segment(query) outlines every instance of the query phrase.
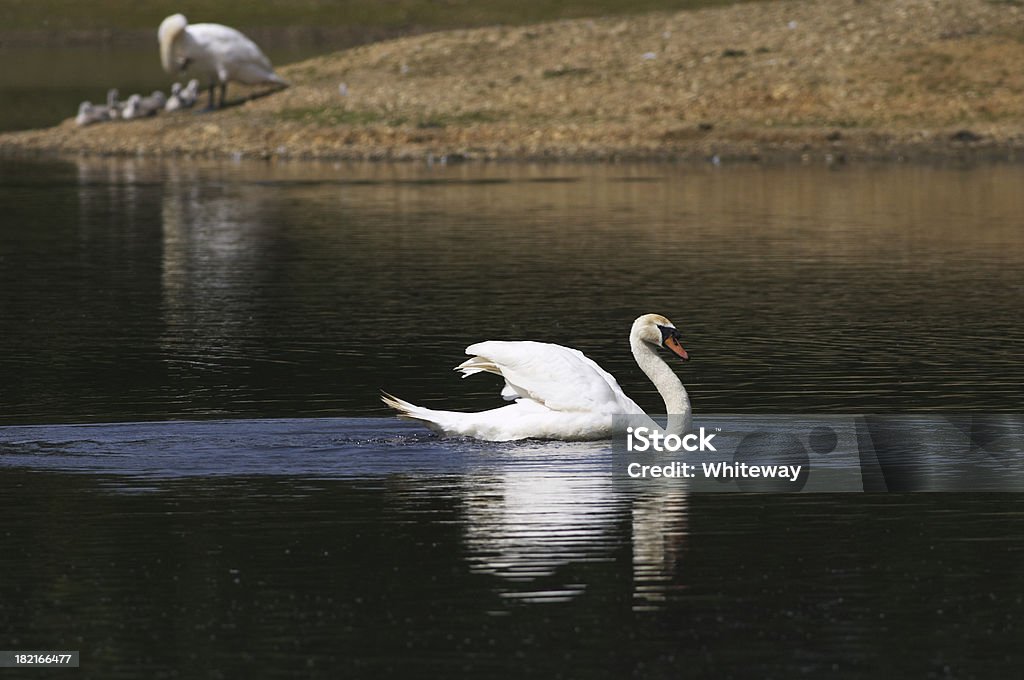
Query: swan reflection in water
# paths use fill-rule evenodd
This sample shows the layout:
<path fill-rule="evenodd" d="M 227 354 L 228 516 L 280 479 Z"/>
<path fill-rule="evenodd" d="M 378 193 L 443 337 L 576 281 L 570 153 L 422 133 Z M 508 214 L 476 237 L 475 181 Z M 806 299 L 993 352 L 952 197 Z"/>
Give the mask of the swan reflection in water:
<path fill-rule="evenodd" d="M 566 444 L 536 443 L 516 448 L 516 463 L 466 480 L 464 494 L 467 558 L 472 571 L 499 577 L 501 597 L 528 602 L 568 601 L 599 585 L 596 577 L 602 570 L 601 565 L 620 573 L 615 563 L 624 559 L 623 542 L 629 542 L 634 609 L 656 608 L 675 589 L 680 589 L 679 574 L 688 536 L 688 504 L 686 491 L 664 487 L 625 494 L 600 461 L 605 442 Z"/>

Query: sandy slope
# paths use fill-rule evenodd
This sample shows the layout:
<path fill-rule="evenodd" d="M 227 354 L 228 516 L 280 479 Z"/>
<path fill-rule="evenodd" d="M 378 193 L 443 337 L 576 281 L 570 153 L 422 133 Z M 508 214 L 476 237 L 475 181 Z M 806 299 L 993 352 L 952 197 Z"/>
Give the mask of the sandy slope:
<path fill-rule="evenodd" d="M 70 120 L 53 129 L 0 134 L 0 150 L 7 152 L 43 151 L 134 154 L 186 154 L 253 157 L 390 158 L 640 158 L 803 159 L 974 157 L 1011 158 L 1024 149 L 1024 9 L 1012 3 L 983 0 L 832 0 L 747 4 L 718 9 L 623 18 L 566 21 L 527 27 L 471 29 L 403 38 L 324 56 L 280 70 L 294 87 L 214 114 L 176 113 L 141 121 L 101 124 L 78 130 Z"/>

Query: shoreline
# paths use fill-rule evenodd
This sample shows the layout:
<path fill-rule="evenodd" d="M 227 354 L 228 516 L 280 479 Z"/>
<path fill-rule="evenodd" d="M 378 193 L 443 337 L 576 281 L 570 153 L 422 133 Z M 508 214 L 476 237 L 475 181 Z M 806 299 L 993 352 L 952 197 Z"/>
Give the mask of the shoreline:
<path fill-rule="evenodd" d="M 250 153 L 214 149 L 194 150 L 151 150 L 70 148 L 9 144 L 0 138 L 0 158 L 11 160 L 53 160 L 118 158 L 125 159 L 324 163 L 417 163 L 452 165 L 465 163 L 530 164 L 669 164 L 692 165 L 747 164 L 767 166 L 785 164 L 821 165 L 839 167 L 849 164 L 912 164 L 931 165 L 1014 164 L 1024 162 L 1024 144 L 990 139 L 966 143 L 943 137 L 922 143 L 899 143 L 817 144 L 808 137 L 794 137 L 781 143 L 760 144 L 755 150 L 738 140 L 719 138 L 713 143 L 658 152 L 630 149 L 607 149 L 584 153 L 567 153 L 558 149 L 537 153 L 468 153 L 439 150 L 406 150 L 399 154 L 356 146 L 336 153 L 326 152 L 311 153 L 272 150 Z"/>
<path fill-rule="evenodd" d="M 179 112 L 148 119 L 76 128 L 70 118 L 56 127 L 0 133 L 0 154 L 10 157 L 75 155 L 299 160 L 605 162 L 621 161 L 806 163 L 887 162 L 1018 162 L 1024 155 L 1024 64 L 1023 9 L 979 0 L 838 0 L 823 7 L 809 1 L 781 1 L 698 10 L 425 33 L 359 46 L 277 69 L 294 86 L 262 97 L 260 88 L 229 87 L 230 107 L 208 115 Z"/>

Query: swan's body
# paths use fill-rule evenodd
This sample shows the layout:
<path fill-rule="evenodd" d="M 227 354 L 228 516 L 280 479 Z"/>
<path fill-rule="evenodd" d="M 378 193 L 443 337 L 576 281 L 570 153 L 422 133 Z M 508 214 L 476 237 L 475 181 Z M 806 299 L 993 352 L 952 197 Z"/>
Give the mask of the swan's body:
<path fill-rule="evenodd" d="M 275 74 L 269 60 L 254 42 L 235 29 L 218 24 L 207 23 L 189 24 L 183 14 L 176 14 L 166 18 L 161 24 L 158 33 L 162 66 L 167 73 L 174 75 L 191 68 L 198 76 L 208 82 L 210 97 L 209 108 L 216 108 L 214 100 L 214 87 L 219 84 L 221 91 L 219 107 L 224 105 L 227 82 L 233 81 L 251 85 L 269 83 L 285 86 L 287 82 Z"/>
<path fill-rule="evenodd" d="M 427 409 L 386 394 L 383 400 L 405 417 L 420 421 L 439 433 L 450 436 L 465 436 L 492 441 L 506 441 L 532 438 L 566 440 L 606 439 L 613 435 L 617 416 L 646 416 L 643 410 L 624 393 L 614 378 L 580 351 L 554 344 L 525 341 L 520 342 L 486 341 L 469 346 L 465 352 L 472 357 L 456 368 L 464 377 L 482 372 L 498 374 L 506 380 L 501 395 L 515 403 L 475 414 Z M 664 399 L 670 422 L 667 431 L 679 433 L 689 428 L 690 404 L 685 388 L 670 367 L 657 355 L 657 346 L 665 347 L 685 360 L 689 357 L 679 343 L 679 333 L 665 317 L 649 314 L 634 321 L 630 337 L 630 345 L 637 363 L 653 382 Z"/>

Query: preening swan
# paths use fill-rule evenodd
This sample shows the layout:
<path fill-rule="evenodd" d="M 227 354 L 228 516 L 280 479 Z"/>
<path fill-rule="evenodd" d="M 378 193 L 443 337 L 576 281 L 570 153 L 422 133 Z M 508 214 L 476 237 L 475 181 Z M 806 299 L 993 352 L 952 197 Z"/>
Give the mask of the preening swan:
<path fill-rule="evenodd" d="M 554 344 L 526 341 L 486 341 L 469 346 L 465 352 L 472 357 L 455 368 L 465 377 L 482 372 L 498 374 L 506 380 L 501 394 L 511 405 L 476 413 L 441 411 L 420 407 L 385 393 L 381 398 L 403 417 L 421 421 L 436 432 L 451 436 L 465 436 L 491 441 L 507 441 L 531 438 L 574 441 L 611 438 L 615 416 L 645 416 L 644 411 L 623 392 L 615 379 L 580 351 Z M 648 314 L 634 320 L 629 339 L 634 358 L 662 396 L 669 419 L 665 432 L 679 434 L 689 429 L 690 405 L 687 393 L 679 378 L 657 352 L 660 346 L 686 361 L 689 356 L 680 343 L 681 336 L 673 324 L 664 316 Z"/>
<path fill-rule="evenodd" d="M 209 81 L 209 110 L 224 105 L 228 80 L 252 85 L 266 83 L 287 86 L 287 82 L 275 74 L 269 60 L 254 42 L 235 29 L 218 24 L 204 23 L 190 25 L 183 14 L 175 14 L 166 18 L 159 27 L 158 36 L 162 66 L 167 73 L 174 75 L 194 67 L 199 76 Z M 215 105 L 214 87 L 220 85 L 220 103 Z"/>

